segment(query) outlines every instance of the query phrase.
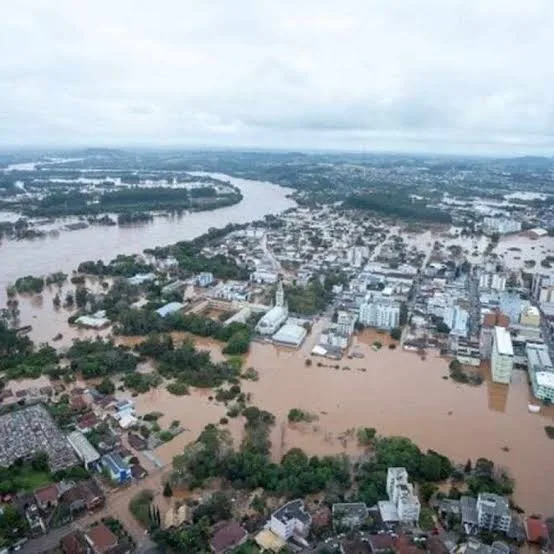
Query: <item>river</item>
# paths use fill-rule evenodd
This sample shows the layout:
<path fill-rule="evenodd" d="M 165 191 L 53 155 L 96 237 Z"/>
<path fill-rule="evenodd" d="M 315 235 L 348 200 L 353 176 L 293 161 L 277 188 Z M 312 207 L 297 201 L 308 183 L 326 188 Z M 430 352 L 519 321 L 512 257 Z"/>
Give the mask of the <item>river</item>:
<path fill-rule="evenodd" d="M 4 306 L 6 300 L 5 293 L 6 285 L 25 275 L 42 275 L 59 270 L 69 273 L 77 267 L 80 262 L 91 259 L 108 261 L 120 254 L 141 253 L 144 249 L 171 244 L 183 240 L 190 240 L 206 232 L 212 227 L 222 227 L 231 223 L 245 223 L 260 219 L 269 214 L 276 214 L 296 205 L 294 201 L 287 197 L 289 190 L 274 184 L 237 178 L 221 174 L 204 174 L 223 181 L 227 181 L 240 189 L 243 195 L 243 200 L 237 204 L 211 211 L 189 213 L 178 217 L 157 217 L 150 223 L 132 226 L 92 226 L 82 230 L 63 232 L 56 236 L 47 236 L 35 239 L 18 241 L 4 241 L 0 243 L 0 305 Z"/>

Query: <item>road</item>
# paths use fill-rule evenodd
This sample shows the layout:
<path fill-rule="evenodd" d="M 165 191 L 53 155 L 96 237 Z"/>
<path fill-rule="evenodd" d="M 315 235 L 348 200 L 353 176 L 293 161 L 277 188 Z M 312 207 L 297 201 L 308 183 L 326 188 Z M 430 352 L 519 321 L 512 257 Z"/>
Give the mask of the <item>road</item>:
<path fill-rule="evenodd" d="M 376 245 L 369 259 L 370 262 L 372 262 L 376 260 L 376 259 L 379 255 L 384 245 L 389 239 L 392 235 L 396 234 L 396 233 L 398 229 L 397 227 L 392 227 L 389 231 L 386 236 L 381 242 Z"/>
<path fill-rule="evenodd" d="M 146 549 L 155 545 L 144 530 L 131 514 L 128 507 L 131 499 L 141 490 L 150 489 L 154 492 L 154 503 L 160 507 L 163 514 L 168 506 L 168 500 L 162 495 L 163 483 L 171 471 L 171 466 L 167 466 L 161 469 L 154 471 L 144 479 L 125 488 L 119 489 L 107 495 L 105 507 L 100 510 L 90 513 L 61 528 L 53 530 L 46 535 L 27 542 L 19 552 L 23 554 L 35 554 L 55 548 L 64 536 L 75 530 L 86 530 L 90 525 L 104 517 L 112 517 L 119 520 L 136 542 L 139 549 Z"/>

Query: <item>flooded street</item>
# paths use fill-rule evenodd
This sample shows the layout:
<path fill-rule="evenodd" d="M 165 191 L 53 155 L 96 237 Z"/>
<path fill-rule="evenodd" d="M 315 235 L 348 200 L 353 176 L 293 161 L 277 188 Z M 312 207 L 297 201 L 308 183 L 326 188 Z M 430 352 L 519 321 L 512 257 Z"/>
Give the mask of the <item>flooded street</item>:
<path fill-rule="evenodd" d="M 469 458 L 485 457 L 506 468 L 516 481 L 515 501 L 529 512 L 554 513 L 554 476 L 550 470 L 554 453 L 554 442 L 547 438 L 543 427 L 553 423 L 554 407 L 537 415 L 528 413 L 527 406 L 530 396 L 525 372 L 516 371 L 513 384 L 509 387 L 486 382 L 476 388 L 443 379 L 448 373 L 447 362 L 431 351 L 424 362 L 417 354 L 384 348 L 376 352 L 370 346 L 376 336 L 366 336 L 352 346 L 365 357 L 337 361 L 311 357 L 312 365 L 307 367 L 305 362 L 316 336 L 313 332 L 299 351 L 278 348 L 268 344 L 253 343 L 244 365 L 256 367 L 260 375 L 259 382 L 243 381 L 241 390 L 252 393 L 252 403 L 275 414 L 277 422 L 272 434 L 273 456 L 276 461 L 291 447 L 300 447 L 310 454 L 359 453 L 354 429 L 364 426 L 375 427 L 381 435 L 400 435 L 409 437 L 423 449 L 434 449 L 451 457 L 455 462 L 464 463 Z M 226 407 L 209 400 L 206 390 L 183 397 L 175 397 L 162 390 L 140 396 L 137 401 L 140 412 L 160 409 L 164 414 L 164 425 L 177 418 L 190 430 L 156 451 L 162 460 L 169 463 L 174 455 L 181 453 L 184 445 L 193 440 L 205 424 L 217 421 L 225 415 Z M 289 425 L 286 417 L 291 408 L 299 408 L 318 416 L 314 423 Z M 231 419 L 229 427 L 237 445 L 243 433 L 239 422 Z M 329 367 L 318 367 L 318 362 Z"/>

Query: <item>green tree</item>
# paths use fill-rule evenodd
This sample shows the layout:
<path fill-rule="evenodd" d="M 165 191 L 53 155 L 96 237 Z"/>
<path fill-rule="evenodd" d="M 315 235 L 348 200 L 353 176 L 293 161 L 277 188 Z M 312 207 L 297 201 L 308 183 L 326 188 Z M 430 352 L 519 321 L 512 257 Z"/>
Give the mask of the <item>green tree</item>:
<path fill-rule="evenodd" d="M 108 377 L 104 377 L 100 383 L 96 386 L 97 391 L 102 394 L 106 395 L 110 395 L 114 393 L 116 388 L 114 383 Z"/>
<path fill-rule="evenodd" d="M 173 495 L 173 491 L 169 481 L 167 481 L 164 486 L 163 491 L 163 496 L 168 497 L 174 496 Z"/>
<path fill-rule="evenodd" d="M 395 340 L 400 340 L 402 335 L 402 329 L 399 327 L 395 327 L 391 329 L 390 334 L 391 338 L 392 338 Z"/>

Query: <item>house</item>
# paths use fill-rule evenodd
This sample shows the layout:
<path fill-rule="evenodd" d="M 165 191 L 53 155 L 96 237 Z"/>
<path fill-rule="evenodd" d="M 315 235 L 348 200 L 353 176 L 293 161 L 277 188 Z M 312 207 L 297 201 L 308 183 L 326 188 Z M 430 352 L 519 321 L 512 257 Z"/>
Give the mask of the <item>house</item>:
<path fill-rule="evenodd" d="M 87 509 L 85 510 L 91 511 L 102 507 L 105 501 L 104 496 L 100 488 L 93 479 L 79 483 L 60 495 L 59 502 L 65 504 L 70 509 L 71 513 L 75 513 Z"/>
<path fill-rule="evenodd" d="M 128 464 L 124 462 L 120 455 L 116 453 L 110 453 L 104 455 L 101 459 L 102 466 L 107 470 L 109 475 L 112 480 L 120 484 L 121 484 L 131 479 L 132 475 L 131 470 Z"/>
<path fill-rule="evenodd" d="M 93 554 L 106 554 L 116 547 L 118 544 L 118 540 L 115 534 L 102 523 L 100 522 L 85 533 L 85 539 L 91 548 Z"/>
<path fill-rule="evenodd" d="M 372 552 L 369 542 L 367 540 L 359 539 L 353 540 L 344 540 L 341 542 L 340 549 L 341 554 L 371 554 Z"/>
<path fill-rule="evenodd" d="M 99 421 L 96 415 L 92 412 L 82 416 L 77 423 L 77 429 L 83 433 L 88 433 L 94 429 L 98 425 Z"/>
<path fill-rule="evenodd" d="M 311 516 L 305 509 L 304 501 L 300 499 L 296 499 L 285 504 L 272 514 L 269 523 L 269 529 L 277 536 L 286 541 L 294 535 L 306 536 L 309 532 L 311 524 Z"/>
<path fill-rule="evenodd" d="M 354 529 L 359 527 L 367 521 L 368 515 L 368 510 L 366 504 L 362 503 L 336 503 L 332 505 L 333 526 L 337 532 L 341 532 L 347 529 Z"/>
<path fill-rule="evenodd" d="M 542 519 L 538 518 L 527 517 L 524 521 L 524 526 L 527 540 L 531 543 L 540 545 L 542 546 L 548 543 L 548 528 L 546 524 Z"/>
<path fill-rule="evenodd" d="M 147 443 L 146 439 L 145 439 L 139 435 L 133 433 L 129 433 L 128 436 L 128 441 L 130 446 L 134 449 L 138 451 L 141 451 L 147 449 Z"/>
<path fill-rule="evenodd" d="M 138 480 L 145 478 L 148 474 L 147 470 L 144 468 L 139 464 L 136 464 L 131 466 L 131 472 L 133 479 Z"/>
<path fill-rule="evenodd" d="M 50 484 L 35 491 L 34 495 L 37 504 L 41 510 L 45 510 L 48 508 L 56 506 L 58 504 L 59 490 L 57 484 Z"/>
<path fill-rule="evenodd" d="M 248 536 L 248 532 L 238 523 L 234 521 L 229 522 L 223 522 L 219 525 L 214 527 L 214 533 L 210 541 L 211 550 L 216 554 L 222 554 L 240 545 L 245 542 Z"/>
<path fill-rule="evenodd" d="M 122 416 L 125 414 L 134 414 L 135 410 L 134 403 L 128 399 L 117 401 L 114 407 L 116 411 L 118 416 Z"/>
<path fill-rule="evenodd" d="M 374 534 L 369 536 L 368 541 L 371 547 L 371 551 L 375 553 L 384 552 L 389 552 L 393 550 L 394 546 L 394 538 L 390 535 L 386 534 L 382 534 L 378 535 Z"/>
<path fill-rule="evenodd" d="M 92 552 L 85 538 L 83 533 L 80 531 L 75 531 L 63 537 L 60 542 L 60 547 L 61 551 L 65 554 L 89 554 Z"/>

